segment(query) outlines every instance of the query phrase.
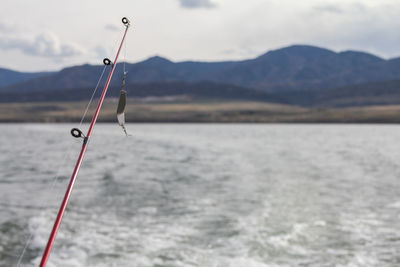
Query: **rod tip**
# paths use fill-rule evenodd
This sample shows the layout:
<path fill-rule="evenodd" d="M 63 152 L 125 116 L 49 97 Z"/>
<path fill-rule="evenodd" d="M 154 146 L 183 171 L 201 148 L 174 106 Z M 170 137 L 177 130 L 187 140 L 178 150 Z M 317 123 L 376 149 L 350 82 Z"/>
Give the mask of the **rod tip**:
<path fill-rule="evenodd" d="M 130 26 L 130 22 L 128 18 L 124 17 L 122 18 L 122 22 L 125 26 L 129 27 Z"/>

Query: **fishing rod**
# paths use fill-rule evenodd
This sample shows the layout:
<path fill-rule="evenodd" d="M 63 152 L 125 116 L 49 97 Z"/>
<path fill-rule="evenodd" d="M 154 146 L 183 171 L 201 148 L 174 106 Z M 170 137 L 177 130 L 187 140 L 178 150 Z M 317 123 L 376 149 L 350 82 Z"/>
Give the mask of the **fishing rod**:
<path fill-rule="evenodd" d="M 115 58 L 114 62 L 107 58 L 102 61 L 106 65 L 111 65 L 111 70 L 109 74 L 104 88 L 101 96 L 96 110 L 91 122 L 90 126 L 86 135 L 83 134 L 82 131 L 77 128 L 73 128 L 71 131 L 72 136 L 78 138 L 83 138 L 83 142 L 81 150 L 70 180 L 68 187 L 61 205 L 47 244 L 41 260 L 40 267 L 45 267 L 49 258 L 57 233 L 59 228 L 71 194 L 74 185 L 86 151 L 93 129 L 95 125 L 106 94 L 112 77 L 118 60 L 119 55 L 126 37 L 130 24 L 130 22 L 125 16 L 122 21 L 126 28 L 121 42 Z"/>

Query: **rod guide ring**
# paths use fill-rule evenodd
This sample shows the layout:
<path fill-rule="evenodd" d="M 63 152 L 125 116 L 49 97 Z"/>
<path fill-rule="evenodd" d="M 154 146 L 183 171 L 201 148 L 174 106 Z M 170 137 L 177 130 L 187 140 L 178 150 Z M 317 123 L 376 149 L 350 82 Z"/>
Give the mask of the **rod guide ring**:
<path fill-rule="evenodd" d="M 125 17 L 122 18 L 122 22 L 125 26 L 129 26 L 130 25 L 130 21 Z"/>
<path fill-rule="evenodd" d="M 77 128 L 73 128 L 72 130 L 71 128 L 71 135 L 76 138 L 83 138 L 85 137 L 81 130 Z"/>
<path fill-rule="evenodd" d="M 111 63 L 112 63 L 110 59 L 106 58 L 104 58 L 103 61 L 104 65 L 111 65 Z"/>

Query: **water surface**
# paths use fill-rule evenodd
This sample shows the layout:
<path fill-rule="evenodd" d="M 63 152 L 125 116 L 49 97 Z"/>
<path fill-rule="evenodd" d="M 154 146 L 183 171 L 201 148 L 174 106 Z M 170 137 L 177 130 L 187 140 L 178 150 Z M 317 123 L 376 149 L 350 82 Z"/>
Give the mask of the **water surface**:
<path fill-rule="evenodd" d="M 214 267 L 239 266 L 400 266 L 400 127 L 380 125 L 334 125 L 168 124 L 130 124 L 127 129 L 134 135 L 126 139 L 116 124 L 101 124 L 96 127 L 68 208 L 55 244 L 48 266 L 188 266 Z M 22 124 L 0 124 L 0 266 L 15 266 L 28 238 L 32 236 L 21 266 L 37 266 L 44 248 L 60 203 L 81 146 L 81 141 L 72 138 L 68 131 L 76 125 Z M 60 176 L 52 186 L 56 173 Z"/>

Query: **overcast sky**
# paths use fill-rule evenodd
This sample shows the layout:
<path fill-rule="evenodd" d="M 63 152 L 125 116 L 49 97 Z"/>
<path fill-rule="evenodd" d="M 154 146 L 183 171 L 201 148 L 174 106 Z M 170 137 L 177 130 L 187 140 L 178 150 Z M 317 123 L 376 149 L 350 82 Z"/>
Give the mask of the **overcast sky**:
<path fill-rule="evenodd" d="M 0 19 L 0 67 L 23 71 L 59 70 L 64 67 L 84 63 L 99 64 L 105 56 L 113 58 L 124 29 L 121 22 L 123 16 L 130 18 L 133 24 L 127 39 L 127 61 L 136 62 L 158 54 L 174 61 L 191 60 L 211 61 L 224 60 L 235 60 L 252 58 L 271 50 L 295 44 L 308 44 L 328 48 L 336 51 L 349 50 L 359 50 L 369 52 L 387 58 L 400 56 L 400 0 L 394 0 L 218 0 L 70 0 L 66 1 L 54 0 L 1 0 Z"/>

